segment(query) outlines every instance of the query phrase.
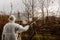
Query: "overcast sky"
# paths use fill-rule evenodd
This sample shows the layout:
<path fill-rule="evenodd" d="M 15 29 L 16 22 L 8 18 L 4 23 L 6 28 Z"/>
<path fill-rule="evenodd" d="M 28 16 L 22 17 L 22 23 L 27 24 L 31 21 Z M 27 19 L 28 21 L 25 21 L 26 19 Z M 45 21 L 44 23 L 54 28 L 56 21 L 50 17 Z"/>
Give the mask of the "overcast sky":
<path fill-rule="evenodd" d="M 0 0 L 0 11 L 9 12 L 11 11 L 11 3 L 13 5 L 12 10 L 13 8 L 13 12 L 12 13 L 19 11 L 18 10 L 22 12 L 23 8 L 23 5 L 21 0 Z"/>
<path fill-rule="evenodd" d="M 11 8 L 11 4 L 13 5 L 12 9 L 13 7 L 12 11 L 14 12 L 11 13 L 17 12 L 19 10 L 21 12 L 23 12 L 24 7 L 22 3 L 22 0 L 0 0 L 0 11 L 3 11 L 8 13 L 9 12 L 10 14 Z M 49 9 L 50 11 L 54 11 L 58 10 L 58 0 L 52 0 L 55 1 L 53 5 L 50 5 Z"/>

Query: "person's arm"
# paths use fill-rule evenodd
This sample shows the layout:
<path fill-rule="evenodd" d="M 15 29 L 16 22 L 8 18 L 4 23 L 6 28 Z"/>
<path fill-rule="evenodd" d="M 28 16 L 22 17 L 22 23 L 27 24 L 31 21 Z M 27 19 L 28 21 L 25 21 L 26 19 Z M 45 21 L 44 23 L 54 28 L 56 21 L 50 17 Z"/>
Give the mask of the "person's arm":
<path fill-rule="evenodd" d="M 27 31 L 29 29 L 29 25 L 27 25 L 24 27 L 21 25 L 16 26 L 18 27 L 18 31 L 21 32 Z"/>

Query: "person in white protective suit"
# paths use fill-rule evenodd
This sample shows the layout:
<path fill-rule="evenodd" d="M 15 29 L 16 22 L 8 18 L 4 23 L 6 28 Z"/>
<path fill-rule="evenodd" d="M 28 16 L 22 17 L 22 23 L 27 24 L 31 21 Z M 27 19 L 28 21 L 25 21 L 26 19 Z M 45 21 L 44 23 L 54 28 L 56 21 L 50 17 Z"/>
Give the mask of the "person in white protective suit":
<path fill-rule="evenodd" d="M 28 30 L 29 29 L 29 25 L 26 25 L 24 28 L 23 26 L 16 23 L 15 22 L 16 19 L 14 15 L 12 15 L 8 18 L 9 22 L 4 26 L 2 34 L 2 40 L 19 40 L 17 39 L 18 35 L 18 32 L 23 32 Z"/>

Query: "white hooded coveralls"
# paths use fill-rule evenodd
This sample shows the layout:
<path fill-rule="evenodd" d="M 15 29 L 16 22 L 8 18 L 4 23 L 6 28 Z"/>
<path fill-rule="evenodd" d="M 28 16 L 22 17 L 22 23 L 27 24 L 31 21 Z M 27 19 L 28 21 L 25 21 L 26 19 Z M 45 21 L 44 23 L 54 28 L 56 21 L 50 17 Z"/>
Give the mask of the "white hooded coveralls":
<path fill-rule="evenodd" d="M 2 40 L 17 40 L 18 34 L 18 32 L 23 32 L 28 30 L 29 29 L 29 25 L 28 25 L 24 27 L 23 26 L 16 23 L 12 21 L 9 22 L 4 26 L 2 36 Z"/>

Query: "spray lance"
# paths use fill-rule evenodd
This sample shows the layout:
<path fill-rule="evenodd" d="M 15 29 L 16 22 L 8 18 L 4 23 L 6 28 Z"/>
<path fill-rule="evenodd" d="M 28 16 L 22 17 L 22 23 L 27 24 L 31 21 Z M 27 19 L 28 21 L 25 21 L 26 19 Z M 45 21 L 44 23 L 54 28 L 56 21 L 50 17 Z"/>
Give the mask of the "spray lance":
<path fill-rule="evenodd" d="M 28 20 L 28 23 L 30 25 L 31 25 L 40 19 L 40 14 L 38 18 L 38 19 L 34 21 L 31 23 L 30 24 Z"/>

